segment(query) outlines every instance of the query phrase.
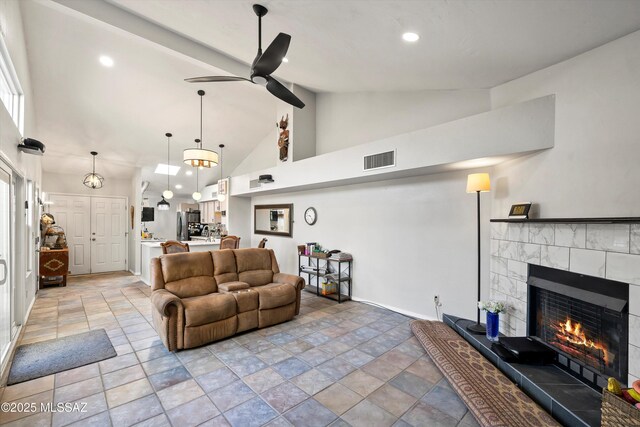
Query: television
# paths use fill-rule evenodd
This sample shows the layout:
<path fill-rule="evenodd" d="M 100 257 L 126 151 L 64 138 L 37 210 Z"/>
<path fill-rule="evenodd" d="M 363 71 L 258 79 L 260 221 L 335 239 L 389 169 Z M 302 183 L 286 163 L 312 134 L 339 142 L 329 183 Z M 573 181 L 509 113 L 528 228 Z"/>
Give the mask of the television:
<path fill-rule="evenodd" d="M 153 222 L 154 220 L 154 208 L 152 207 L 143 207 L 142 210 L 142 217 L 141 221 L 144 222 Z"/>

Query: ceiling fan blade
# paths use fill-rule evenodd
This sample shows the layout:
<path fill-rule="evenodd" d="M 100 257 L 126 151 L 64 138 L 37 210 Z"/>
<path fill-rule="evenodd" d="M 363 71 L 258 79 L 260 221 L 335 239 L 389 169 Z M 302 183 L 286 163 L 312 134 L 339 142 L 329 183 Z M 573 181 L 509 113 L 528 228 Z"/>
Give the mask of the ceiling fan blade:
<path fill-rule="evenodd" d="M 266 87 L 269 92 L 280 99 L 289 104 L 301 109 L 306 105 L 288 89 L 274 78 L 268 75 Z"/>
<path fill-rule="evenodd" d="M 188 78 L 184 80 L 187 82 L 193 83 L 214 82 L 218 82 L 241 81 L 250 81 L 250 80 L 242 77 L 232 76 L 205 76 L 201 77 Z"/>
<path fill-rule="evenodd" d="M 267 76 L 273 73 L 281 64 L 284 57 L 285 57 L 288 50 L 291 39 L 290 35 L 283 33 L 279 33 L 256 62 L 252 70 L 252 75 L 258 75 Z"/>

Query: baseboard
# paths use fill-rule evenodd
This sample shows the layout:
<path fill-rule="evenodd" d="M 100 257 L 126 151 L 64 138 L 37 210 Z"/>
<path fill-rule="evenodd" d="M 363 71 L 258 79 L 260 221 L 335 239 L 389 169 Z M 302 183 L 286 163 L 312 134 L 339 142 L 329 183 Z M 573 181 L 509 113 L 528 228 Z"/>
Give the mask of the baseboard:
<path fill-rule="evenodd" d="M 438 320 L 436 318 L 422 314 L 413 312 L 396 307 L 367 300 L 355 297 L 352 297 L 353 302 L 354 301 L 376 305 L 403 315 L 418 319 L 427 320 Z"/>
<path fill-rule="evenodd" d="M 128 271 L 134 275 L 136 276 L 140 276 L 141 274 L 141 272 L 139 271 L 136 272 L 130 269 Z"/>

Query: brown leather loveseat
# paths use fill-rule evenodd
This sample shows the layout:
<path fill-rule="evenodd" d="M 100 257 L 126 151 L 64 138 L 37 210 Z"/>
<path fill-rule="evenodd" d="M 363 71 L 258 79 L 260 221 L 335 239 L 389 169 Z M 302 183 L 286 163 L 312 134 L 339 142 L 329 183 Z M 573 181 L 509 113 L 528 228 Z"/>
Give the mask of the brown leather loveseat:
<path fill-rule="evenodd" d="M 153 323 L 165 346 L 172 351 L 196 347 L 219 340 L 250 329 L 266 327 L 290 320 L 299 313 L 301 291 L 305 283 L 301 277 L 280 272 L 273 250 L 267 249 L 250 248 L 232 250 L 228 249 L 209 252 L 178 253 L 160 256 L 151 260 L 152 292 L 151 296 Z"/>

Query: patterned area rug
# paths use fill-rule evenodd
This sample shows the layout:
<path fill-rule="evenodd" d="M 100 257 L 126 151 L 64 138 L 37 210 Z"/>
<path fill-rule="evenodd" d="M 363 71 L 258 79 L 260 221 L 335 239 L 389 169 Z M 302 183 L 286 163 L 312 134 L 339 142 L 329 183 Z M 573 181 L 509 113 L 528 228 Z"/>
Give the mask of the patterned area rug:
<path fill-rule="evenodd" d="M 37 343 L 22 345 L 17 348 L 12 363 L 9 375 L 8 385 L 24 382 L 110 358 L 116 356 L 116 352 L 105 330 L 99 329 L 92 331 Z"/>
<path fill-rule="evenodd" d="M 554 419 L 527 396 L 492 364 L 452 329 L 442 322 L 417 320 L 410 323 L 413 333 L 468 407 L 481 426 L 490 427 L 531 427 L 560 426 Z"/>

